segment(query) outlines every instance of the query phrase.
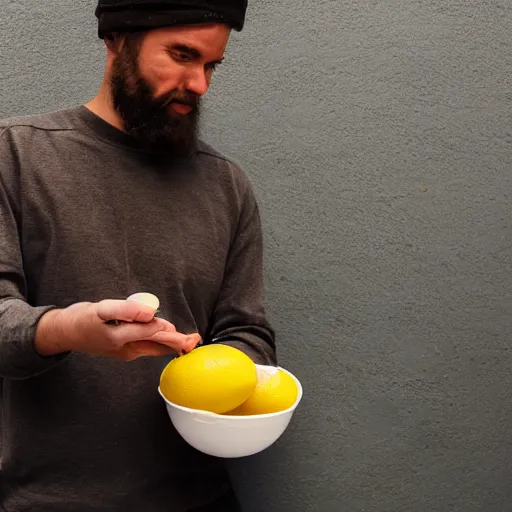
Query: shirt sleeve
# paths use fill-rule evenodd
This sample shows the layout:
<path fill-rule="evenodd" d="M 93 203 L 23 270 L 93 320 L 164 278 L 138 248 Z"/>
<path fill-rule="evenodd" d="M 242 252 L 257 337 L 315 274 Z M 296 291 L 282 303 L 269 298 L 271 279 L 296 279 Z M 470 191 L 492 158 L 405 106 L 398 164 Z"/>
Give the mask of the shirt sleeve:
<path fill-rule="evenodd" d="M 17 215 L 16 199 L 19 195 L 16 185 L 19 169 L 14 156 L 14 152 L 6 136 L 6 130 L 0 129 L 0 378 L 23 379 L 38 375 L 48 370 L 65 358 L 66 354 L 49 357 L 43 357 L 35 350 L 34 341 L 37 324 L 42 315 L 56 307 L 52 305 L 33 307 L 27 301 L 26 282 L 23 267 L 23 258 L 20 243 Z"/>
<path fill-rule="evenodd" d="M 251 187 L 247 186 L 242 202 L 236 231 L 231 246 L 225 270 L 224 278 L 214 315 L 211 339 L 205 342 L 226 344 L 241 350 L 258 364 L 277 365 L 275 333 L 266 316 L 264 303 L 263 262 L 263 241 L 261 220 L 257 203 Z"/>

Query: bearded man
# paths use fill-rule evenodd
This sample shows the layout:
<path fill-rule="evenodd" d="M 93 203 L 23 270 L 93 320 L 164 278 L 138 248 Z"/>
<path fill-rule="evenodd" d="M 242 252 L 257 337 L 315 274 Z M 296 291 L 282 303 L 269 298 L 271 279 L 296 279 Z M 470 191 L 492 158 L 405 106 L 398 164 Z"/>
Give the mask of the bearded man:
<path fill-rule="evenodd" d="M 225 343 L 245 352 L 257 363 L 276 364 L 275 336 L 265 314 L 262 272 L 262 230 L 258 207 L 250 181 L 240 167 L 198 138 L 201 100 L 208 90 L 215 68 L 223 61 L 231 30 L 243 30 L 247 0 L 100 0 L 96 9 L 99 37 L 105 41 L 106 59 L 104 78 L 97 95 L 88 103 L 50 113 L 8 119 L 0 122 L 0 375 L 2 382 L 0 509 L 10 512 L 136 512 L 240 511 L 223 461 L 192 449 L 172 427 L 163 402 L 156 390 L 161 371 L 175 354 L 192 351 L 198 344 Z M 162 300 L 158 316 L 151 306 L 126 300 L 133 292 L 151 292 Z"/>

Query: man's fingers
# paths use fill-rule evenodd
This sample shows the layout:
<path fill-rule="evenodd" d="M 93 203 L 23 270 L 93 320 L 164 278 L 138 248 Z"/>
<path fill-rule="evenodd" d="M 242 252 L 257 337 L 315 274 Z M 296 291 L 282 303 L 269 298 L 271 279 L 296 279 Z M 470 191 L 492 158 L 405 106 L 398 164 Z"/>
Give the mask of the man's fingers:
<path fill-rule="evenodd" d="M 133 361 L 141 357 L 149 357 L 173 355 L 176 353 L 172 348 L 149 341 L 143 341 L 130 342 L 126 344 L 118 350 L 112 350 L 104 353 L 105 356 L 128 362 Z"/>
<path fill-rule="evenodd" d="M 152 321 L 156 312 L 154 308 L 138 302 L 123 300 L 107 299 L 101 301 L 96 304 L 96 312 L 100 319 L 105 322 L 113 320 L 118 320 L 126 322 L 141 322 L 146 323 Z"/>
<path fill-rule="evenodd" d="M 184 334 L 177 333 L 175 327 L 167 321 L 160 319 L 155 319 L 150 322 L 143 323 L 137 322 L 125 322 L 113 327 L 105 326 L 106 336 L 115 346 L 119 347 L 131 342 L 142 340 L 156 341 L 152 337 L 159 336 L 158 341 L 162 340 L 171 342 L 177 346 L 185 341 L 186 337 Z"/>
<path fill-rule="evenodd" d="M 201 336 L 197 333 L 190 335 L 187 336 L 187 340 L 183 348 L 183 350 L 187 353 L 193 350 L 201 341 Z"/>
<path fill-rule="evenodd" d="M 133 342 L 124 346 L 122 350 L 124 354 L 131 358 L 150 356 L 163 356 L 175 354 L 176 352 L 173 348 L 157 343 L 150 341 L 144 340 Z"/>
<path fill-rule="evenodd" d="M 115 320 L 122 322 L 114 327 L 105 326 L 105 335 L 112 344 L 114 352 L 122 351 L 121 358 L 127 357 L 132 358 L 135 349 L 145 355 L 167 355 L 171 353 L 183 354 L 189 352 L 195 348 L 202 338 L 196 333 L 188 335 L 177 332 L 175 326 L 166 320 L 154 317 L 156 310 L 152 307 L 133 301 L 106 299 L 96 304 L 96 313 L 103 323 Z M 151 351 L 149 353 L 143 352 L 147 350 Z"/>
<path fill-rule="evenodd" d="M 167 339 L 161 339 L 165 343 L 148 340 L 140 340 L 127 343 L 118 350 L 108 352 L 108 356 L 127 361 L 132 361 L 141 357 L 154 357 L 171 355 L 176 354 L 182 354 L 191 351 L 197 344 L 201 337 L 197 334 L 186 336 L 186 341 L 183 343 L 176 343 Z"/>
<path fill-rule="evenodd" d="M 169 342 L 164 343 L 147 340 L 142 340 L 126 344 L 122 349 L 122 353 L 132 360 L 138 357 L 151 356 L 162 356 L 174 354 L 182 354 L 191 351 L 198 344 L 199 335 L 192 335 L 187 337 L 185 344 Z"/>
<path fill-rule="evenodd" d="M 156 328 L 159 332 L 162 331 L 169 332 L 171 333 L 176 332 L 176 328 L 173 324 L 166 320 L 161 318 L 156 318 L 155 317 L 154 322 L 155 330 Z"/>
<path fill-rule="evenodd" d="M 158 343 L 172 348 L 178 353 L 182 353 L 184 350 L 188 352 L 194 348 L 197 343 L 196 341 L 194 344 L 195 338 L 181 333 L 173 332 L 160 331 L 147 338 L 142 338 L 153 342 Z"/>

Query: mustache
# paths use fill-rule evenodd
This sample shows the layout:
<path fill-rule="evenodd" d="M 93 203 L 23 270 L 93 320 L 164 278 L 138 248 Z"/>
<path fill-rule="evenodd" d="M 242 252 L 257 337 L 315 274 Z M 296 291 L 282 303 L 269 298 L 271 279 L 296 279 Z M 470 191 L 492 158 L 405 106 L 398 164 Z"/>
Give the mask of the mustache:
<path fill-rule="evenodd" d="M 198 107 L 200 101 L 200 97 L 194 93 L 186 92 L 173 92 L 159 99 L 159 102 L 162 107 L 165 108 L 169 106 L 173 103 L 180 103 L 191 107 L 195 109 Z"/>

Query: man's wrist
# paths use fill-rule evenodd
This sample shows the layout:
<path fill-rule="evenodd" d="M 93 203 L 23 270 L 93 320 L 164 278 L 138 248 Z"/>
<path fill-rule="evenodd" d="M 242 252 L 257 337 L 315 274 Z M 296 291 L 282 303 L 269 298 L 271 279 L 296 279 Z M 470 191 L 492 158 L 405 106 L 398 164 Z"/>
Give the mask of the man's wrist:
<path fill-rule="evenodd" d="M 62 321 L 62 309 L 52 309 L 45 313 L 40 319 L 37 325 L 34 342 L 35 350 L 43 357 L 50 357 L 71 351 L 71 346 L 70 341 L 66 335 L 64 325 Z"/>

